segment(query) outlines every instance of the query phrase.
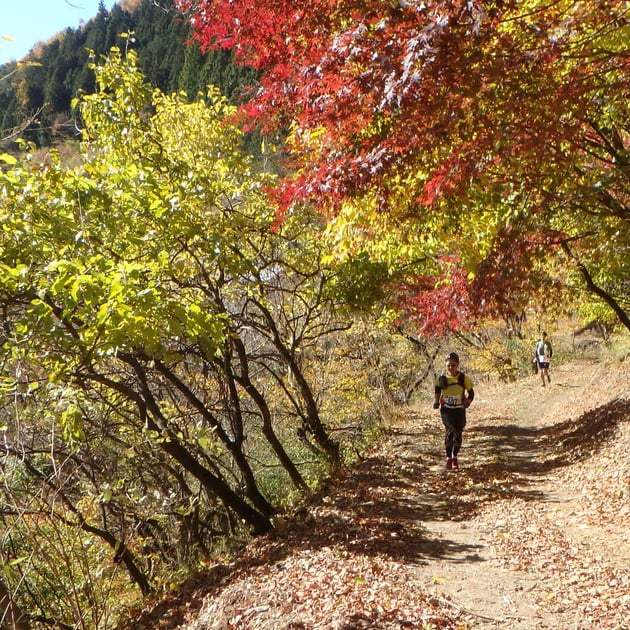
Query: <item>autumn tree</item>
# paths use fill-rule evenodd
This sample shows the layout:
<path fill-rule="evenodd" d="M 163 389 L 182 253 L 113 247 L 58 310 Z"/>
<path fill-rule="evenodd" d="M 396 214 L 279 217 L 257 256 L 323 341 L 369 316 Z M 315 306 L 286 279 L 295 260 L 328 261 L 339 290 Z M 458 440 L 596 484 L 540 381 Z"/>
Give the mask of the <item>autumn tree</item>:
<path fill-rule="evenodd" d="M 267 532 L 277 509 L 287 504 L 287 497 L 309 492 L 322 473 L 340 466 L 344 451 L 341 425 L 368 408 L 358 398 L 363 375 L 335 343 L 349 332 L 349 311 L 344 308 L 339 271 L 328 268 L 321 250 L 321 222 L 298 212 L 279 225 L 267 192 L 275 182 L 242 151 L 242 133 L 233 122 L 235 111 L 214 88 L 193 104 L 182 94 L 166 95 L 146 84 L 133 51 L 126 58 L 115 48 L 107 59 L 93 65 L 99 90 L 77 102 L 83 121 L 82 163 L 67 167 L 53 150 L 40 165 L 28 152 L 22 161 L 5 154 L 1 177 L 3 231 L 0 240 L 0 298 L 2 325 L 2 399 L 0 423 L 6 437 L 0 450 L 6 483 L 0 489 L 0 516 L 9 534 L 0 548 L 11 571 L 10 586 L 25 585 L 16 604 L 26 610 L 45 610 L 57 624 L 84 617 L 87 607 L 97 628 L 105 613 L 95 574 L 106 576 L 118 594 L 126 576 L 144 595 L 159 587 L 182 566 L 211 551 L 215 539 L 236 534 Z M 330 364 L 334 355 L 344 362 L 338 370 Z M 361 425 L 355 425 L 352 437 L 360 436 Z M 57 552 L 65 562 L 49 561 Z"/>
<path fill-rule="evenodd" d="M 620 2 L 519 2 L 501 1 L 403 2 L 315 0 L 297 5 L 287 1 L 180 0 L 179 6 L 188 11 L 203 48 L 232 47 L 237 59 L 262 71 L 261 86 L 246 112 L 267 129 L 290 128 L 290 158 L 279 197 L 285 208 L 311 201 L 335 216 L 330 227 L 347 252 L 366 247 L 374 257 L 382 253 L 406 265 L 417 261 L 423 292 L 447 280 L 453 254 L 469 278 L 457 292 L 468 305 L 462 316 L 481 305 L 468 294 L 473 278 L 490 295 L 504 296 L 508 274 L 484 274 L 492 258 L 508 250 L 529 252 L 515 268 L 522 289 L 529 287 L 526 261 L 533 251 L 539 258 L 565 251 L 588 290 L 604 299 L 626 326 L 628 314 L 620 300 L 624 263 L 615 255 L 615 278 L 606 279 L 604 261 L 591 255 L 593 222 L 605 224 L 607 255 L 627 250 L 628 44 L 628 8 Z M 507 307 L 490 299 L 483 302 L 491 311 Z M 433 298 L 441 322 L 450 315 L 440 312 L 438 298 Z M 419 322 L 430 329 L 431 319 Z"/>

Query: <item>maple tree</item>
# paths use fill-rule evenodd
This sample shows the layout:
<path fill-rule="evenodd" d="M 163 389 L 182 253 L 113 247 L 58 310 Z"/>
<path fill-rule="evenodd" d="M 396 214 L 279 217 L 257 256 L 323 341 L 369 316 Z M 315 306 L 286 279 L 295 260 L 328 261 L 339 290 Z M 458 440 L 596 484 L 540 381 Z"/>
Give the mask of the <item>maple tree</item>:
<path fill-rule="evenodd" d="M 623 3 L 598 1 L 514 2 L 500 0 L 433 2 L 362 0 L 315 0 L 298 4 L 288 1 L 182 0 L 177 4 L 188 12 L 202 48 L 233 47 L 237 60 L 261 70 L 261 81 L 245 111 L 252 120 L 270 130 L 289 129 L 290 160 L 277 198 L 284 209 L 309 201 L 332 215 L 339 250 L 354 251 L 367 241 L 382 241 L 380 250 L 406 264 L 415 258 L 427 261 L 419 275 L 439 278 L 448 270 L 435 265 L 436 257 L 458 253 L 461 265 L 500 295 L 504 288 L 497 275 L 482 278 L 480 263 L 511 243 L 502 237 L 508 225 L 518 248 L 531 252 L 537 234 L 554 234 L 555 246 L 546 235 L 537 243 L 540 257 L 577 245 L 589 212 L 606 221 L 612 236 L 627 224 L 627 175 L 628 13 Z M 586 180 L 605 171 L 599 208 L 583 202 Z M 596 284 L 625 325 L 618 293 Z M 570 227 L 562 213 L 582 199 L 578 220 Z M 628 245 L 614 236 L 607 250 L 614 252 Z M 597 276 L 601 265 L 576 253 L 575 259 L 596 265 L 589 277 Z M 602 206 L 612 198 L 618 202 L 615 218 Z M 522 287 L 527 288 L 526 265 L 520 264 Z"/>

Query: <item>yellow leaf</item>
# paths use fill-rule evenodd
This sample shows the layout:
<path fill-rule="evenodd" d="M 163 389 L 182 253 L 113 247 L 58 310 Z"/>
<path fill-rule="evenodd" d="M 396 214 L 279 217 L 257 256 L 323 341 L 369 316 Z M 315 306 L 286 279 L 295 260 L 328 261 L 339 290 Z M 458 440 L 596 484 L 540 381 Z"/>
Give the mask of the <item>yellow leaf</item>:
<path fill-rule="evenodd" d="M 445 583 L 447 582 L 446 578 L 438 576 L 432 576 L 431 581 L 435 584 L 440 584 Z"/>
<path fill-rule="evenodd" d="M 13 156 L 9 154 L 3 153 L 4 154 L 0 154 L 0 161 L 2 161 L 8 164 L 12 164 L 12 165 L 17 163 L 17 159 Z"/>

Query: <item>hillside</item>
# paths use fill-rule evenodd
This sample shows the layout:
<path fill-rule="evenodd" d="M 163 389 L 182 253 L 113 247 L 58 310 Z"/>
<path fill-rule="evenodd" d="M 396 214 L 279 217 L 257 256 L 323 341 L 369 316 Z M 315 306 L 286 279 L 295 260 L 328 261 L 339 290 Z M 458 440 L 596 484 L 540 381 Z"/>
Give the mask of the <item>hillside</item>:
<path fill-rule="evenodd" d="M 190 630 L 217 628 L 277 629 L 356 628 L 512 628 L 524 630 L 551 628 L 626 628 L 630 610 L 630 536 L 627 525 L 630 514 L 630 467 L 626 445 L 630 435 L 630 368 L 628 361 L 612 363 L 586 358 L 554 368 L 551 387 L 543 389 L 535 375 L 513 384 L 481 384 L 469 418 L 459 472 L 445 472 L 442 467 L 441 430 L 437 414 L 427 404 L 400 415 L 388 430 L 386 439 L 357 469 L 337 480 L 307 508 L 291 517 L 281 531 L 252 543 L 236 561 L 219 564 L 167 600 L 130 618 L 124 628 L 183 628 Z"/>
<path fill-rule="evenodd" d="M 81 93 L 93 94 L 96 88 L 89 51 L 93 51 L 97 60 L 113 47 L 132 48 L 138 53 L 143 74 L 150 85 L 168 93 L 183 90 L 192 100 L 210 84 L 217 86 L 231 102 L 236 103 L 242 100 L 244 90 L 255 81 L 256 73 L 251 69 L 233 64 L 231 52 L 224 50 L 202 54 L 196 45 L 188 45 L 191 35 L 190 29 L 173 5 L 173 0 L 163 0 L 160 4 L 147 0 L 116 2 L 109 12 L 102 3 L 96 16 L 79 28 L 69 28 L 34 47 L 22 62 L 0 65 L 0 121 L 0 145 L 12 148 L 18 136 L 42 146 L 57 145 L 70 139 L 78 139 L 81 123 L 71 101 Z M 134 35 L 129 38 L 120 36 L 128 33 Z"/>

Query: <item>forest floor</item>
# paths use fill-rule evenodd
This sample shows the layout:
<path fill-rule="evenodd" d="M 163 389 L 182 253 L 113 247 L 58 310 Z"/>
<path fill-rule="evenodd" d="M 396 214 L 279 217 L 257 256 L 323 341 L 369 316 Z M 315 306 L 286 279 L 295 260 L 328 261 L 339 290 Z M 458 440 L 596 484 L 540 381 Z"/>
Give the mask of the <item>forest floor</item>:
<path fill-rule="evenodd" d="M 131 622 L 128 628 L 204 630 L 235 628 L 253 630 L 451 629 L 570 630 L 630 629 L 630 371 L 629 361 L 614 364 L 585 359 L 553 368 L 551 384 L 543 389 L 538 375 L 510 384 L 479 384 L 468 417 L 458 471 L 444 471 L 442 423 L 429 403 L 399 415 L 379 445 L 354 469 L 335 481 L 308 507 L 291 516 L 280 530 L 252 542 L 233 563 L 215 566 L 193 584 Z"/>

